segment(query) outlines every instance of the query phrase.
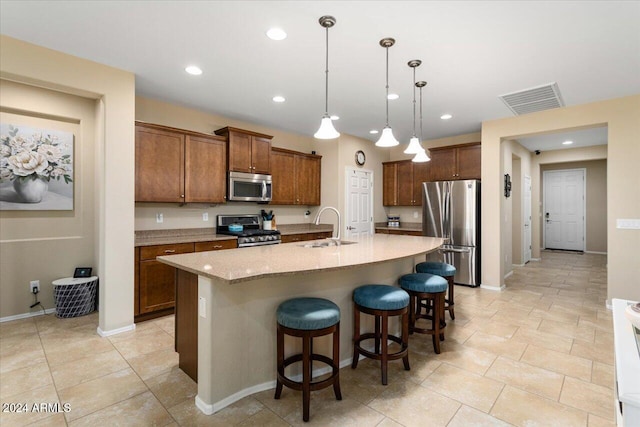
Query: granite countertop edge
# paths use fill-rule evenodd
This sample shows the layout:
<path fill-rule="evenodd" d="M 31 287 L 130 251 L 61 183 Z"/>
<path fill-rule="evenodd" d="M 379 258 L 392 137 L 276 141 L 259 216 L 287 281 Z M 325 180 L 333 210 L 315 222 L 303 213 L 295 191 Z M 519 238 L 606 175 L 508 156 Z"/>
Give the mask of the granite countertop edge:
<path fill-rule="evenodd" d="M 197 242 L 215 241 L 226 240 L 238 240 L 235 236 L 216 234 L 214 227 L 208 228 L 171 229 L 153 230 L 135 230 L 134 245 L 136 247 Z M 334 227 L 330 224 L 321 224 L 317 226 L 313 224 L 283 224 L 278 226 L 278 228 L 282 235 L 298 234 L 322 232 L 332 232 Z"/>

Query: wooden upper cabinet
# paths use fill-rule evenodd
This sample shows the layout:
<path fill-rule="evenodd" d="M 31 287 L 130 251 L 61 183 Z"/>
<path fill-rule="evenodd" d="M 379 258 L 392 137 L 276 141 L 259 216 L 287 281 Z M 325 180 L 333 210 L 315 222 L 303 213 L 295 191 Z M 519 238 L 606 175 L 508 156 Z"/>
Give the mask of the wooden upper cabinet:
<path fill-rule="evenodd" d="M 413 189 L 413 162 L 409 161 L 398 162 L 397 171 L 398 177 L 397 181 L 398 183 L 398 206 L 410 206 L 414 204 Z"/>
<path fill-rule="evenodd" d="M 398 183 L 397 162 L 385 162 L 383 165 L 383 206 L 398 206 Z"/>
<path fill-rule="evenodd" d="M 305 205 L 320 205 L 320 197 L 321 184 L 320 180 L 321 174 L 321 160 L 319 156 L 295 155 L 295 164 L 296 204 Z"/>
<path fill-rule="evenodd" d="M 222 140 L 187 135 L 185 145 L 185 202 L 222 203 L 226 202 L 226 143 Z"/>
<path fill-rule="evenodd" d="M 461 147 L 457 149 L 457 155 L 458 179 L 481 179 L 481 145 L 475 145 L 473 146 Z"/>
<path fill-rule="evenodd" d="M 422 203 L 422 188 L 421 183 L 429 180 L 429 171 L 430 167 L 429 163 L 415 163 L 410 160 L 387 162 L 383 163 L 383 205 L 388 206 L 420 206 Z"/>
<path fill-rule="evenodd" d="M 477 179 L 481 179 L 481 147 L 479 143 L 470 143 L 461 145 L 431 149 L 431 181 Z"/>
<path fill-rule="evenodd" d="M 185 135 L 173 131 L 141 126 L 136 125 L 135 138 L 135 201 L 144 202 L 184 202 L 184 157 Z"/>
<path fill-rule="evenodd" d="M 456 162 L 455 153 L 455 149 L 444 149 L 440 150 L 430 149 L 431 165 L 431 181 L 446 181 L 455 179 L 455 160 Z"/>
<path fill-rule="evenodd" d="M 228 170 L 231 171 L 260 174 L 271 174 L 271 168 L 270 160 L 271 154 L 271 142 L 272 136 L 267 135 L 231 127 L 226 127 L 215 131 L 216 135 L 220 135 L 227 138 L 228 146 Z"/>
<path fill-rule="evenodd" d="M 271 155 L 272 173 L 272 197 L 271 204 L 280 205 L 291 205 L 295 204 L 295 194 L 294 175 L 295 161 L 294 154 L 278 150 L 274 148 Z"/>
<path fill-rule="evenodd" d="M 320 205 L 321 199 L 321 156 L 309 154 L 278 148 L 272 148 L 271 153 L 272 197 L 271 205 Z"/>
<path fill-rule="evenodd" d="M 414 206 L 421 206 L 422 204 L 423 193 L 422 184 L 424 182 L 428 182 L 431 180 L 430 176 L 431 162 L 425 162 L 421 163 L 413 163 L 414 172 L 413 183 L 414 186 L 413 190 Z"/>
<path fill-rule="evenodd" d="M 269 174 L 271 171 L 270 159 L 271 149 L 271 138 L 258 137 L 254 136 L 252 139 L 252 162 L 253 172 L 259 174 Z"/>
<path fill-rule="evenodd" d="M 224 203 L 226 199 L 226 140 L 221 137 L 172 128 L 159 125 L 136 122 L 135 155 L 135 202 L 170 202 L 187 203 L 191 202 L 212 203 Z"/>

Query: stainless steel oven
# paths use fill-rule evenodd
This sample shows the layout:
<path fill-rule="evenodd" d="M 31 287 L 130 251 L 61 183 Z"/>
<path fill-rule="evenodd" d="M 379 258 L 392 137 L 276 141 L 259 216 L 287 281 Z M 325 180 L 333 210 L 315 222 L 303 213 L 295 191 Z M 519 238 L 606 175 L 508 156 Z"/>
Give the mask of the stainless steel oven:
<path fill-rule="evenodd" d="M 229 172 L 228 201 L 252 201 L 262 203 L 267 203 L 271 201 L 272 195 L 272 179 L 271 175 L 254 174 L 237 172 Z"/>

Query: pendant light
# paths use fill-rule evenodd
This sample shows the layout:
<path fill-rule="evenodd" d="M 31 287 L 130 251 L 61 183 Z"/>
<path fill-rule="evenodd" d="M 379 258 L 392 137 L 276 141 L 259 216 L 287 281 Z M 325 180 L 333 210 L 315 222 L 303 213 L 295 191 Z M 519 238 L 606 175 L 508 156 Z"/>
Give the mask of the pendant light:
<path fill-rule="evenodd" d="M 328 65 L 328 30 L 335 25 L 336 19 L 331 16 L 322 16 L 319 20 L 320 25 L 326 29 L 326 58 L 325 81 L 325 112 L 322 118 L 320 127 L 314 135 L 315 138 L 320 139 L 333 139 L 339 137 L 340 133 L 334 128 L 331 118 L 328 112 L 328 72 L 329 74 Z"/>
<path fill-rule="evenodd" d="M 395 39 L 391 38 L 384 38 L 378 43 L 386 49 L 386 99 L 386 124 L 379 139 L 375 144 L 376 146 L 381 147 L 390 147 L 399 145 L 399 143 L 393 135 L 392 130 L 388 122 L 388 97 L 389 93 L 388 74 L 388 65 L 389 63 L 388 48 L 395 44 Z"/>
<path fill-rule="evenodd" d="M 411 138 L 407 147 L 404 151 L 405 154 L 417 154 L 423 150 L 419 140 L 416 135 L 416 92 L 415 88 L 416 82 L 415 76 L 416 72 L 416 68 L 421 65 L 421 60 L 412 60 L 408 62 L 408 66 L 413 69 L 413 129 L 413 133 Z"/>
<path fill-rule="evenodd" d="M 414 84 L 420 89 L 420 126 L 421 140 L 424 140 L 423 132 L 422 117 L 422 88 L 428 84 L 424 81 L 420 81 Z M 426 150 L 421 147 L 423 149 L 415 155 L 412 161 L 418 163 L 426 162 L 430 161 L 430 157 L 427 154 Z"/>

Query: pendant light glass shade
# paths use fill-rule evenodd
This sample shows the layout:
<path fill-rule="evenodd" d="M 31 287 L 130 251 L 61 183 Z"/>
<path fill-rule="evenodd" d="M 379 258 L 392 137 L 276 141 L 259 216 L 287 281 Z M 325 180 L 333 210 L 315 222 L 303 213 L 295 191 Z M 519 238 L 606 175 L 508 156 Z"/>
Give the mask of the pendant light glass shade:
<path fill-rule="evenodd" d="M 380 45 L 386 49 L 386 99 L 386 124 L 379 139 L 375 144 L 376 146 L 381 147 L 391 147 L 399 145 L 399 143 L 393 135 L 392 129 L 389 125 L 388 116 L 388 97 L 389 93 L 388 76 L 388 65 L 389 61 L 388 52 L 388 48 L 395 44 L 395 40 L 392 38 L 386 38 L 379 41 Z"/>
<path fill-rule="evenodd" d="M 329 115 L 325 114 L 322 119 L 320 127 L 314 135 L 315 138 L 320 139 L 333 139 L 339 137 L 340 133 L 336 131 L 333 125 L 333 121 L 331 119 Z"/>
<path fill-rule="evenodd" d="M 409 144 L 405 150 L 404 151 L 405 154 L 417 154 L 422 151 L 424 151 L 424 150 L 420 143 L 419 139 L 415 136 L 413 136 L 410 140 Z"/>
<path fill-rule="evenodd" d="M 418 153 L 416 154 L 412 160 L 412 162 L 421 163 L 430 161 L 430 159 L 428 155 L 427 156 L 426 151 L 427 150 L 423 149 Z"/>
<path fill-rule="evenodd" d="M 399 145 L 399 141 L 394 137 L 391 127 L 385 126 L 379 139 L 375 144 L 376 146 L 381 147 L 391 147 Z"/>
<path fill-rule="evenodd" d="M 336 24 L 336 19 L 331 16 L 322 16 L 319 20 L 320 25 L 326 29 L 326 53 L 325 84 L 325 112 L 322 117 L 321 124 L 318 130 L 314 135 L 315 138 L 320 139 L 333 139 L 339 137 L 340 133 L 334 128 L 332 121 L 328 112 L 328 72 L 329 74 L 328 65 L 328 29 Z"/>

